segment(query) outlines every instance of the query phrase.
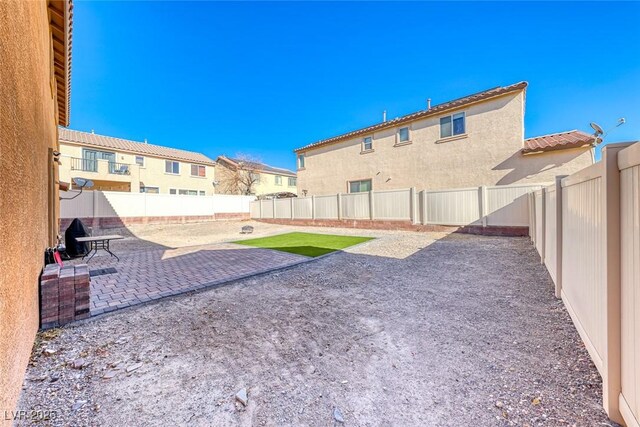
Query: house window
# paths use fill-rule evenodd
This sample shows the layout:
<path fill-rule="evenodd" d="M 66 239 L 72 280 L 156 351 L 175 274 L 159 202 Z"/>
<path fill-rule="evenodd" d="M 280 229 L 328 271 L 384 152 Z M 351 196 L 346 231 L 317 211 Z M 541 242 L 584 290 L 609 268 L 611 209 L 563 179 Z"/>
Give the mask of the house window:
<path fill-rule="evenodd" d="M 180 195 L 201 196 L 205 196 L 206 194 L 207 193 L 203 190 L 199 190 L 179 189 L 173 189 L 173 188 L 169 190 L 169 194 L 174 195 Z"/>
<path fill-rule="evenodd" d="M 366 192 L 371 191 L 372 187 L 372 184 L 371 179 L 367 179 L 369 180 L 350 181 L 349 184 L 349 193 L 355 193 Z"/>
<path fill-rule="evenodd" d="M 373 150 L 372 137 L 364 137 L 363 140 L 362 144 L 363 144 L 362 150 L 364 151 Z"/>
<path fill-rule="evenodd" d="M 159 187 L 145 186 L 141 186 L 140 188 L 140 192 L 142 193 L 153 194 L 159 194 Z"/>
<path fill-rule="evenodd" d="M 191 164 L 191 176 L 196 177 L 205 177 L 206 175 L 206 167 L 202 165 Z"/>
<path fill-rule="evenodd" d="M 466 126 L 465 125 L 465 113 L 463 112 L 452 115 L 440 118 L 441 138 L 464 134 Z"/>
<path fill-rule="evenodd" d="M 305 167 L 305 155 L 303 154 L 299 154 L 298 157 L 298 168 L 300 169 L 304 169 Z"/>
<path fill-rule="evenodd" d="M 165 160 L 165 172 L 169 174 L 176 174 L 176 175 L 180 173 L 180 163 L 176 161 Z"/>
<path fill-rule="evenodd" d="M 250 178 L 253 183 L 260 183 L 260 174 L 258 173 L 251 172 L 250 174 Z"/>
<path fill-rule="evenodd" d="M 276 175 L 275 178 L 275 185 L 282 185 L 282 176 Z"/>
<path fill-rule="evenodd" d="M 295 177 L 289 177 L 288 180 L 288 186 L 293 187 L 295 187 L 297 184 L 297 178 Z"/>
<path fill-rule="evenodd" d="M 135 163 L 141 167 L 144 167 L 145 159 L 143 156 L 135 156 Z"/>
<path fill-rule="evenodd" d="M 409 127 L 403 127 L 398 130 L 398 143 L 402 143 L 411 141 L 410 140 Z"/>

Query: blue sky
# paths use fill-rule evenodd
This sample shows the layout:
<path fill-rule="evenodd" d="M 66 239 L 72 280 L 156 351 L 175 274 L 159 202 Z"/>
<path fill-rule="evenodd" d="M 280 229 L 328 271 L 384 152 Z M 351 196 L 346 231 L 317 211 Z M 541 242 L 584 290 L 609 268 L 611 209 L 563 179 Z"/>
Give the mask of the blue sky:
<path fill-rule="evenodd" d="M 74 11 L 71 116 L 71 128 L 103 134 L 203 152 L 209 156 L 248 154 L 274 166 L 294 168 L 293 149 L 315 141 L 379 122 L 385 109 L 390 119 L 425 108 L 426 97 L 436 104 L 485 89 L 527 80 L 526 137 L 573 129 L 589 130 L 589 121 L 596 121 L 607 130 L 622 116 L 628 121 L 609 136 L 609 142 L 640 139 L 640 3 L 589 2 L 491 3 L 318 3 L 93 2 L 75 1 Z"/>

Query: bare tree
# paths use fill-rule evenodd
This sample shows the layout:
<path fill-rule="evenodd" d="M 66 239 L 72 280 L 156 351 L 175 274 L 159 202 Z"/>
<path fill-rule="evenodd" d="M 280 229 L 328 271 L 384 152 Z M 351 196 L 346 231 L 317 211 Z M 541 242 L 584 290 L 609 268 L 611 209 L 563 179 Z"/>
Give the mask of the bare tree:
<path fill-rule="evenodd" d="M 263 167 L 260 161 L 251 156 L 244 154 L 239 154 L 234 158 L 230 158 L 223 156 L 218 157 L 218 164 L 223 167 L 217 170 L 216 174 L 219 178 L 220 193 L 230 194 L 251 195 L 256 193 L 256 188 L 260 181 L 260 173 Z"/>

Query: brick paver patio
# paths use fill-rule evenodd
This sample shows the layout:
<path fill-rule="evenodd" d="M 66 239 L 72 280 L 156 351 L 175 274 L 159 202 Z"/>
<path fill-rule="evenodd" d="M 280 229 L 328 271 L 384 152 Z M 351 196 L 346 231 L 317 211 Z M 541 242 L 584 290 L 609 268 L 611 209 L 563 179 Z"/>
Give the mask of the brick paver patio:
<path fill-rule="evenodd" d="M 232 244 L 214 244 L 210 245 L 172 249 L 160 249 L 132 252 L 122 255 L 119 262 L 114 258 L 99 252 L 89 263 L 90 270 L 112 267 L 116 268 L 116 273 L 95 276 L 91 278 L 91 314 L 96 315 L 165 297 L 218 285 L 230 281 L 265 272 L 298 264 L 313 259 L 304 256 L 266 249 L 250 248 Z"/>

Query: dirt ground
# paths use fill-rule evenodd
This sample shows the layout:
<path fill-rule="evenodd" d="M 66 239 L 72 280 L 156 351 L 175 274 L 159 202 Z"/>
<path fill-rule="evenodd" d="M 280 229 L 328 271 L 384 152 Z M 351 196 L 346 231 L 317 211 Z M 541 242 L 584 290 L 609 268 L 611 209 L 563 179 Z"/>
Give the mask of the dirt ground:
<path fill-rule="evenodd" d="M 318 228 L 313 231 L 375 236 L 379 238 L 339 253 L 283 271 L 242 280 L 214 289 L 175 297 L 111 314 L 74 326 L 39 334 L 18 409 L 57 411 L 57 418 L 38 425 L 223 426 L 333 426 L 404 426 L 611 425 L 601 407 L 600 379 L 561 302 L 554 298 L 551 282 L 528 239 Z M 122 242 L 121 250 L 143 250 L 151 244 L 175 247 L 236 239 L 241 222 L 131 228 L 142 241 L 132 237 Z M 256 223 L 256 236 L 304 229 Z M 249 398 L 246 407 L 236 401 L 235 394 L 245 387 Z"/>

